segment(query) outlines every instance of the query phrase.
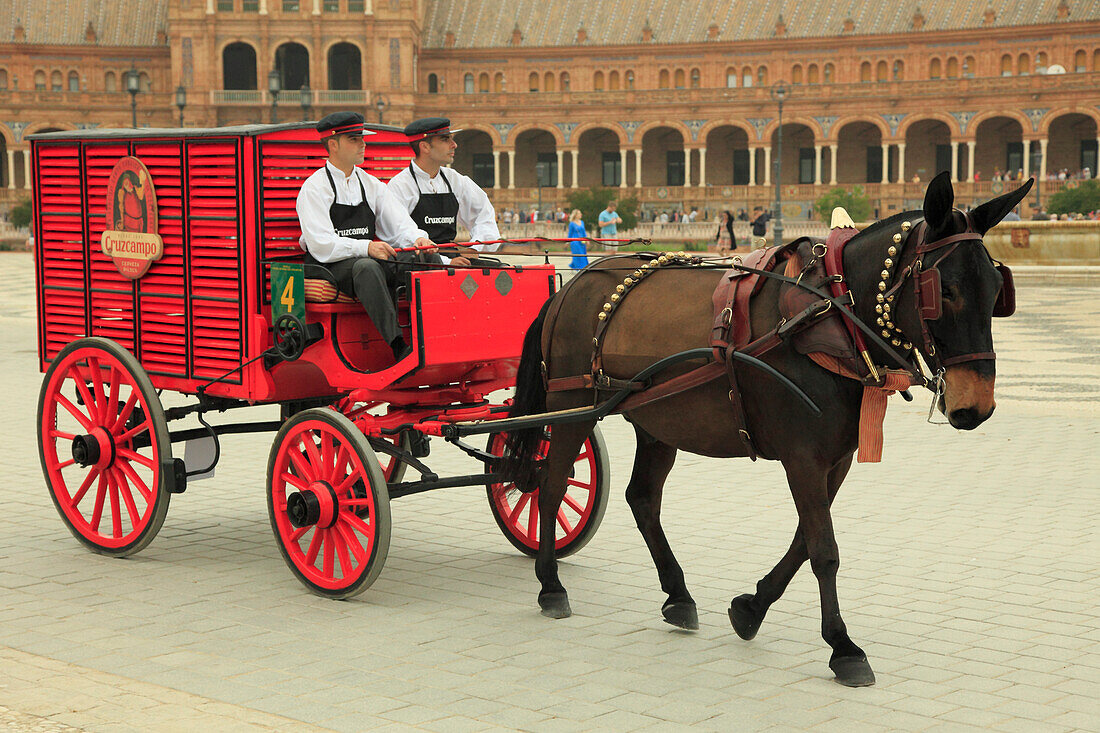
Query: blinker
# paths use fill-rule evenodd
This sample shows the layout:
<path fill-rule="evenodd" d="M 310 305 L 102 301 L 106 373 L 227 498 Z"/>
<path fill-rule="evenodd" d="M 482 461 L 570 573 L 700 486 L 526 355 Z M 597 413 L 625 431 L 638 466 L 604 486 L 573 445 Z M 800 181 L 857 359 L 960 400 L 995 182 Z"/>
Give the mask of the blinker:
<path fill-rule="evenodd" d="M 1014 283 L 1012 274 L 1010 268 L 1006 265 L 997 263 L 996 268 L 1001 275 L 1003 280 L 1001 289 L 998 294 L 994 307 L 992 315 L 995 317 L 1008 317 L 1014 314 L 1016 304 Z"/>
<path fill-rule="evenodd" d="M 921 272 L 919 276 L 919 306 L 921 318 L 925 320 L 937 320 L 942 315 L 941 286 L 940 274 L 937 269 L 933 268 Z"/>

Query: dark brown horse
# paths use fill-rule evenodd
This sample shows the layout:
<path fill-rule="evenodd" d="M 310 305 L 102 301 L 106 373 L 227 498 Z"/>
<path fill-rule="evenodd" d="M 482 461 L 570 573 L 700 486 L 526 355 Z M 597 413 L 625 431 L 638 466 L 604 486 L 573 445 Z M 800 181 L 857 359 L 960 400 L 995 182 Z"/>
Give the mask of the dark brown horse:
<path fill-rule="evenodd" d="M 744 640 L 754 637 L 767 611 L 807 558 L 819 583 L 823 638 L 833 649 L 830 665 L 840 683 L 852 686 L 873 685 L 874 675 L 862 649 L 850 639 L 839 609 L 835 580 L 840 561 L 829 508 L 851 465 L 858 440 L 862 385 L 822 368 L 784 343 L 761 358 L 800 386 L 822 410 L 819 416 L 766 372 L 740 363 L 735 366 L 748 428 L 758 455 L 783 464 L 799 519 L 789 551 L 757 584 L 756 592 L 734 598 L 728 611 L 735 630 Z M 945 366 L 938 407 L 954 427 L 970 431 L 993 413 L 995 365 L 990 322 L 1003 281 L 980 238 L 1025 196 L 1031 183 L 976 208 L 967 216 L 953 209 L 953 191 L 946 173 L 930 182 L 923 209 L 883 220 L 855 236 L 843 251 L 843 265 L 855 303 L 854 312 L 864 323 L 874 323 L 880 271 L 890 245 L 899 246 L 897 274 L 916 259 L 917 241 L 896 238 L 905 219 L 922 232 L 922 242 L 954 242 L 927 257 L 940 273 L 939 292 L 933 294 L 943 311 L 937 320 L 922 320 L 914 288 L 898 289 L 893 320 L 929 364 Z M 747 450 L 738 433 L 725 378 L 624 413 L 637 433 L 637 451 L 625 495 L 654 561 L 667 600 L 661 609 L 665 620 L 684 629 L 698 628 L 697 609 L 660 524 L 662 489 L 679 449 L 712 457 L 746 457 Z M 713 269 L 665 267 L 649 275 L 621 302 L 603 337 L 603 371 L 614 378 L 629 379 L 664 356 L 708 346 L 713 317 L 711 298 L 719 276 Z M 591 389 L 547 392 L 544 380 L 589 374 L 598 313 L 627 273 L 648 260 L 625 256 L 589 266 L 553 298 L 563 301 L 546 337 L 549 353 L 541 353 L 546 307 L 530 328 L 524 345 L 512 417 L 593 405 Z M 575 456 L 595 423 L 587 421 L 553 425 L 546 461 L 536 464 L 535 451 L 542 429 L 514 433 L 512 459 L 505 467 L 521 491 L 539 488 L 540 548 L 536 562 L 542 614 L 559 619 L 572 614 L 553 551 L 555 518 Z M 753 301 L 751 319 L 753 338 L 774 328 L 779 320 L 779 294 L 791 284 L 768 280 Z M 876 364 L 894 366 L 884 349 L 872 344 L 869 351 Z M 664 379 L 693 368 L 689 364 L 670 368 Z"/>

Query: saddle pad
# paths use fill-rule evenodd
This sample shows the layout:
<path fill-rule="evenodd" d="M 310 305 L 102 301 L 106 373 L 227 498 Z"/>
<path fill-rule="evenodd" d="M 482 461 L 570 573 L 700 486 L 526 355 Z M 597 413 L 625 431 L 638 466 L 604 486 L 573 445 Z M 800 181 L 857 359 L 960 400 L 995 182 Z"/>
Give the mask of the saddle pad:
<path fill-rule="evenodd" d="M 305 301 L 311 303 L 353 303 L 357 301 L 353 298 L 340 292 L 335 285 L 326 280 L 318 278 L 306 278 L 304 282 Z"/>

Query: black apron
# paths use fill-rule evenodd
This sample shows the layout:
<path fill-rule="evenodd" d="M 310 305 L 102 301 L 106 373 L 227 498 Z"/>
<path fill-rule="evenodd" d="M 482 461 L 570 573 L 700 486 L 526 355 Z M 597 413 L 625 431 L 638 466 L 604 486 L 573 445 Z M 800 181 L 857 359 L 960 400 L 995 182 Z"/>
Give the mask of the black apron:
<path fill-rule="evenodd" d="M 457 216 L 459 209 L 459 203 L 441 167 L 437 175 L 442 176 L 448 189 L 446 193 L 425 193 L 421 191 L 417 177 L 410 162 L 409 171 L 417 188 L 419 198 L 410 215 L 419 228 L 426 232 L 431 241 L 438 244 L 454 242 L 457 235 Z"/>
<path fill-rule="evenodd" d="M 329 208 L 329 215 L 335 231 L 338 236 L 361 240 L 376 240 L 376 216 L 367 201 L 362 178 L 353 170 L 355 176 L 360 185 L 362 200 L 358 205 L 341 204 L 336 202 L 337 192 L 333 178 L 326 164 L 325 172 L 333 191 L 334 201 Z M 342 278 L 335 277 L 328 267 L 314 258 L 307 249 L 304 257 L 306 277 L 324 279 L 335 284 L 348 295 L 354 296 L 354 292 L 349 283 L 341 283 Z M 330 267 L 336 263 L 327 263 Z"/>

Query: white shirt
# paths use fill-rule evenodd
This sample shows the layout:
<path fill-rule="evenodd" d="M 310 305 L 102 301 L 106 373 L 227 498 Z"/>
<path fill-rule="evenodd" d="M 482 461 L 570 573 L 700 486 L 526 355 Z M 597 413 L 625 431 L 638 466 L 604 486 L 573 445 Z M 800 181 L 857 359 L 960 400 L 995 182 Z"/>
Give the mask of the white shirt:
<path fill-rule="evenodd" d="M 392 177 L 387 186 L 393 198 L 411 214 L 418 202 L 420 193 L 448 193 L 448 182 L 459 204 L 457 222 L 469 231 L 471 241 L 491 241 L 501 239 L 495 216 L 495 211 L 487 195 L 472 179 L 451 169 L 440 169 L 435 177 L 431 177 L 413 161 L 411 168 L 407 167 Z M 474 245 L 474 249 L 481 251 L 495 251 L 501 246 L 497 243 L 490 245 Z"/>
<path fill-rule="evenodd" d="M 419 238 L 427 238 L 427 233 L 417 228 L 409 216 L 390 194 L 385 184 L 359 168 L 354 168 L 351 176 L 347 176 L 327 160 L 324 168 L 315 171 L 303 184 L 296 201 L 296 208 L 302 232 L 299 242 L 300 246 L 320 262 L 327 263 L 355 257 L 369 256 L 368 251 L 370 240 L 345 237 L 337 235 L 329 214 L 329 208 L 334 202 L 347 205 L 358 205 L 363 199 L 359 181 L 362 182 L 368 204 L 375 213 L 377 238 L 396 247 L 410 246 Z M 331 175 L 336 190 L 335 197 L 325 170 Z"/>

